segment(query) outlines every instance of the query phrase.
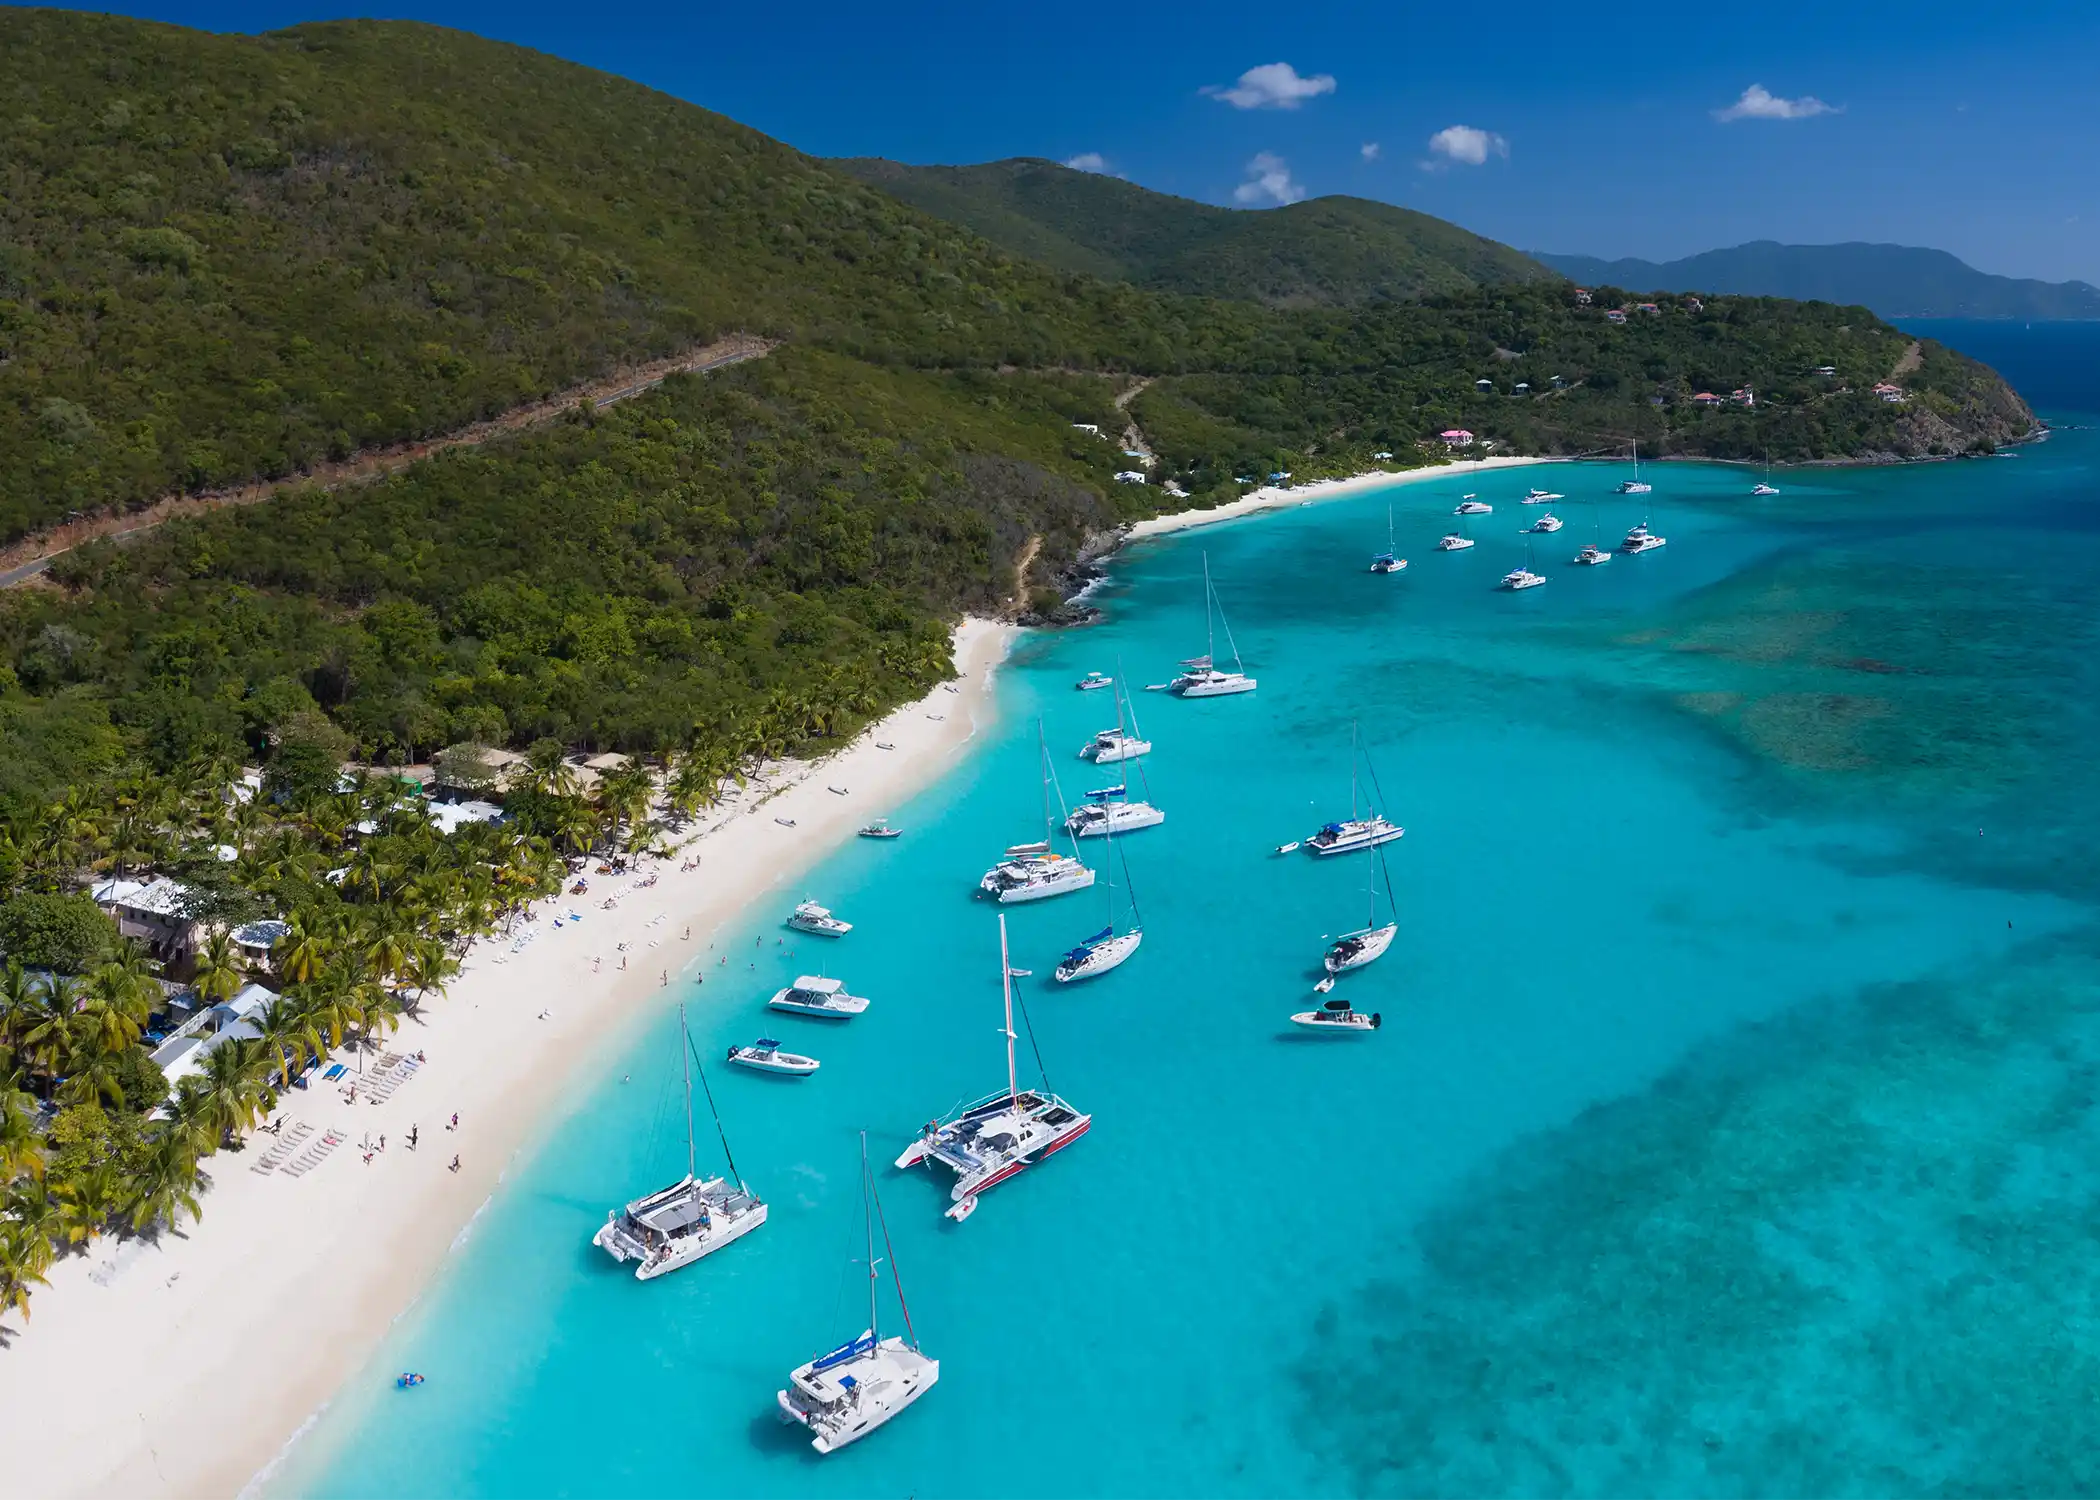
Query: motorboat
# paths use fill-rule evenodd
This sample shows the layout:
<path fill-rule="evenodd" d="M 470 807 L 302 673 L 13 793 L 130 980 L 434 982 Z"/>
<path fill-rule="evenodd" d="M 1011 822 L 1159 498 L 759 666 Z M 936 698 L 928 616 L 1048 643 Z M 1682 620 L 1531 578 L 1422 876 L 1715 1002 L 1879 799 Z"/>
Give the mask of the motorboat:
<path fill-rule="evenodd" d="M 722 1123 L 702 1069 L 699 1073 L 730 1173 L 703 1178 L 697 1175 L 691 1080 L 698 1065 L 683 1005 L 679 1006 L 680 1048 L 685 1093 L 688 1170 L 679 1181 L 610 1212 L 591 1242 L 619 1263 L 636 1262 L 635 1279 L 649 1280 L 686 1266 L 737 1240 L 766 1222 L 767 1205 L 750 1191 L 736 1171 Z"/>
<path fill-rule="evenodd" d="M 869 1280 L 868 1324 L 859 1336 L 796 1368 L 775 1398 L 783 1420 L 805 1427 L 817 1452 L 828 1455 L 872 1433 L 923 1396 L 939 1379 L 940 1363 L 920 1350 L 895 1269 L 893 1252 L 866 1155 L 866 1139 L 863 1131 L 861 1173 L 865 1226 L 865 1258 Z M 884 1248 L 891 1262 L 891 1275 L 906 1332 L 903 1336 L 882 1337 L 879 1328 L 879 1267 L 874 1232 L 880 1223 Z"/>
<path fill-rule="evenodd" d="M 1356 725 L 1352 724 L 1351 771 L 1351 813 L 1349 819 L 1329 822 L 1301 842 L 1314 855 L 1323 857 L 1367 850 L 1403 837 L 1405 830 L 1374 810 L 1359 817 L 1360 782 L 1358 776 L 1359 750 Z"/>
<path fill-rule="evenodd" d="M 1564 499 L 1565 495 L 1534 487 L 1528 489 L 1521 503 L 1527 505 L 1545 504 Z"/>
<path fill-rule="evenodd" d="M 1004 914 L 1000 916 L 1000 944 L 1009 1089 L 985 1097 L 946 1120 L 930 1121 L 894 1163 L 901 1170 L 920 1164 L 946 1168 L 956 1175 L 946 1216 L 960 1223 L 976 1212 L 979 1195 L 1062 1150 L 1088 1133 L 1093 1118 L 1049 1089 L 1047 1081 L 1028 1090 L 1019 1090 L 1015 1062 L 1014 993 Z"/>
<path fill-rule="evenodd" d="M 1630 554 L 1640 554 L 1666 546 L 1667 539 L 1651 532 L 1645 522 L 1629 530 L 1620 546 L 1621 551 Z"/>
<path fill-rule="evenodd" d="M 1367 1035 L 1381 1028 L 1382 1016 L 1376 1012 L 1367 1014 L 1355 1011 L 1345 999 L 1327 1000 L 1319 1010 L 1294 1013 L 1290 1018 L 1293 1024 L 1305 1029 L 1330 1035 Z"/>
<path fill-rule="evenodd" d="M 767 1003 L 772 1010 L 823 1018 L 848 1019 L 867 1011 L 869 1000 L 846 993 L 841 980 L 815 976 L 798 976 L 791 985 L 776 992 Z"/>
<path fill-rule="evenodd" d="M 1132 760 L 1149 753 L 1153 748 L 1151 742 L 1125 732 L 1121 727 L 1101 730 L 1078 752 L 1081 758 L 1099 765 Z"/>
<path fill-rule="evenodd" d="M 1491 514 L 1493 509 L 1491 504 L 1480 501 L 1472 495 L 1466 495 L 1454 510 L 1453 514 L 1463 516 L 1470 515 Z"/>
<path fill-rule="evenodd" d="M 806 899 L 795 907 L 786 924 L 793 929 L 814 935 L 829 937 L 841 937 L 852 930 L 852 924 L 837 918 L 827 909 L 813 900 Z"/>
<path fill-rule="evenodd" d="M 1632 446 L 1633 463 L 1635 472 L 1633 478 L 1621 482 L 1617 487 L 1617 494 L 1646 494 L 1652 492 L 1652 485 L 1641 480 L 1637 441 Z"/>
<path fill-rule="evenodd" d="M 1548 513 L 1541 516 L 1526 530 L 1531 533 L 1551 534 L 1562 530 L 1565 523 L 1556 516 Z"/>
<path fill-rule="evenodd" d="M 1012 845 L 979 880 L 978 892 L 1006 905 L 1040 900 L 1093 886 L 1096 872 L 1076 858 L 1077 840 L 1072 841 L 1073 855 L 1055 853 L 1053 841 L 1065 817 L 1064 803 L 1047 750 L 1047 744 L 1040 718 L 1038 730 L 1044 836 L 1040 841 Z M 1051 805 L 1055 795 L 1056 813 Z"/>
<path fill-rule="evenodd" d="M 1374 574 L 1391 574 L 1405 570 L 1408 565 L 1406 560 L 1397 556 L 1393 533 L 1393 511 L 1388 505 L 1388 544 L 1386 550 L 1373 558 L 1369 566 L 1369 571 Z"/>
<path fill-rule="evenodd" d="M 1076 685 L 1079 691 L 1091 691 L 1104 689 L 1112 686 L 1114 679 L 1106 674 L 1096 671 L 1087 673 Z"/>
<path fill-rule="evenodd" d="M 775 1039 L 762 1038 L 752 1045 L 728 1047 L 726 1060 L 733 1064 L 757 1071 L 790 1076 L 806 1076 L 817 1071 L 821 1065 L 817 1059 L 784 1051 Z"/>
<path fill-rule="evenodd" d="M 900 838 L 903 831 L 890 825 L 886 819 L 878 818 L 858 830 L 858 837 L 881 840 Z"/>
<path fill-rule="evenodd" d="M 1185 699 L 1207 698 L 1233 695 L 1253 691 L 1258 685 L 1257 679 L 1245 673 L 1236 645 L 1209 574 L 1206 553 L 1203 562 L 1208 644 L 1205 655 L 1184 660 L 1179 664 L 1183 670 L 1164 686 L 1166 691 Z M 1217 666 L 1215 659 L 1215 633 L 1218 622 L 1223 622 L 1235 668 L 1228 672 Z"/>

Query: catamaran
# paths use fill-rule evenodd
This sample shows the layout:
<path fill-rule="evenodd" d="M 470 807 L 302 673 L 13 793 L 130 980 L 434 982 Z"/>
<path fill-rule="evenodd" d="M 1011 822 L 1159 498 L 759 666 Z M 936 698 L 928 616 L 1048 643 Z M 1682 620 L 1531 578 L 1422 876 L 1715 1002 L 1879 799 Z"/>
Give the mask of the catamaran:
<path fill-rule="evenodd" d="M 1595 525 L 1592 542 L 1584 545 L 1572 561 L 1577 565 L 1592 566 L 1608 564 L 1614 554 L 1601 546 L 1601 519 L 1597 519 Z"/>
<path fill-rule="evenodd" d="M 866 1436 L 912 1404 L 939 1380 L 940 1364 L 920 1351 L 896 1271 L 894 1254 L 867 1159 L 865 1131 L 860 1146 L 870 1296 L 868 1326 L 860 1336 L 795 1369 L 776 1398 L 783 1419 L 806 1427 L 812 1434 L 812 1448 L 827 1455 Z M 879 1222 L 906 1332 L 903 1337 L 882 1338 L 879 1331 L 879 1264 L 872 1241 Z"/>
<path fill-rule="evenodd" d="M 806 899 L 795 907 L 785 924 L 798 931 L 826 937 L 841 937 L 852 931 L 852 924 L 835 917 L 829 910 L 811 899 Z"/>
<path fill-rule="evenodd" d="M 1619 549 L 1629 554 L 1639 554 L 1666 546 L 1667 538 L 1651 533 L 1645 521 L 1628 531 Z"/>
<path fill-rule="evenodd" d="M 865 1012 L 870 1004 L 867 999 L 845 993 L 842 980 L 806 975 L 797 977 L 792 984 L 776 992 L 767 1003 L 770 1009 L 828 1019 L 849 1019 Z"/>
<path fill-rule="evenodd" d="M 1116 888 L 1113 878 L 1113 864 L 1108 861 L 1107 897 L 1108 923 L 1101 931 L 1084 940 L 1067 953 L 1057 965 L 1054 976 L 1059 983 L 1068 983 L 1100 976 L 1119 966 L 1135 952 L 1143 940 L 1142 924 L 1138 913 L 1126 855 L 1123 862 L 1130 915 L 1129 926 L 1119 933 L 1116 926 Z M 1112 830 L 1109 834 L 1111 862 L 1120 851 L 1114 850 Z"/>
<path fill-rule="evenodd" d="M 1539 517 L 1530 527 L 1526 528 L 1527 532 L 1548 534 L 1557 532 L 1562 529 L 1565 523 L 1550 512 Z"/>
<path fill-rule="evenodd" d="M 1149 784 L 1144 799 L 1131 799 L 1126 779 L 1115 785 L 1089 791 L 1083 804 L 1073 810 L 1066 820 L 1066 830 L 1075 838 L 1103 837 L 1116 833 L 1128 833 L 1159 825 L 1165 821 L 1165 813 L 1149 802 Z M 1133 765 L 1141 782 L 1147 780 L 1144 764 L 1139 760 Z M 1118 735 L 1121 728 L 1122 702 L 1118 699 Z"/>
<path fill-rule="evenodd" d="M 1134 705 L 1119 691 L 1116 696 L 1118 722 L 1114 727 L 1097 732 L 1093 739 L 1078 752 L 1080 757 L 1098 765 L 1112 764 L 1135 759 L 1149 753 L 1153 747 L 1150 741 L 1143 739 L 1136 723 Z M 1123 721 L 1126 711 L 1129 716 L 1130 730 L 1125 732 Z"/>
<path fill-rule="evenodd" d="M 1386 550 L 1372 559 L 1368 570 L 1375 574 L 1390 574 L 1405 570 L 1408 565 L 1406 560 L 1397 557 L 1393 533 L 1393 518 L 1392 507 L 1388 505 L 1388 545 Z"/>
<path fill-rule="evenodd" d="M 1015 1062 L 1014 993 L 1004 914 L 1000 918 L 1000 941 L 1009 1083 L 1008 1090 L 988 1096 L 945 1121 L 929 1121 L 919 1136 L 895 1161 L 900 1170 L 922 1163 L 947 1167 L 957 1175 L 946 1216 L 961 1223 L 975 1212 L 980 1194 L 1073 1143 L 1090 1129 L 1091 1118 L 1050 1090 L 1046 1074 L 1039 1089 L 1019 1090 Z"/>
<path fill-rule="evenodd" d="M 1363 817 L 1358 817 L 1360 785 L 1357 774 L 1358 750 L 1357 726 L 1352 722 L 1351 775 L 1351 817 L 1347 820 L 1327 823 L 1303 841 L 1304 847 L 1317 856 L 1328 856 L 1355 852 L 1396 840 L 1404 836 L 1405 828 L 1393 823 L 1373 808 Z"/>
<path fill-rule="evenodd" d="M 1461 516 L 1492 513 L 1493 508 L 1491 504 L 1480 501 L 1472 494 L 1467 494 L 1454 510 L 1453 514 Z"/>
<path fill-rule="evenodd" d="M 1633 462 L 1635 473 L 1633 478 L 1621 482 L 1617 488 L 1617 494 L 1644 494 L 1652 492 L 1652 485 L 1640 479 L 1637 441 L 1632 444 Z"/>
<path fill-rule="evenodd" d="M 1504 575 L 1496 587 L 1506 591 L 1517 591 L 1541 586 L 1547 581 L 1544 576 L 1531 570 L 1531 550 L 1527 543 L 1525 563 Z"/>
<path fill-rule="evenodd" d="M 607 1220 L 591 1241 L 619 1262 L 637 1261 L 636 1278 L 643 1281 L 672 1272 L 725 1246 L 762 1225 L 767 1217 L 767 1205 L 751 1193 L 736 1170 L 724 1129 L 690 1037 L 684 1005 L 678 1007 L 685 1095 L 688 1154 L 687 1172 L 680 1181 L 608 1213 Z M 716 1124 L 731 1177 L 696 1177 L 691 1084 L 696 1069 Z"/>
<path fill-rule="evenodd" d="M 1780 490 L 1771 483 L 1771 465 L 1767 461 L 1763 479 L 1754 486 L 1750 493 L 1754 497 L 1767 497 L 1779 494 Z"/>
<path fill-rule="evenodd" d="M 1255 691 L 1258 680 L 1246 674 L 1210 576 L 1205 552 L 1203 560 L 1206 612 L 1207 648 L 1204 656 L 1184 660 L 1180 664 L 1184 670 L 1164 686 L 1166 690 L 1182 698 L 1206 698 Z M 1228 644 L 1234 660 L 1234 670 L 1226 672 L 1215 665 L 1215 629 L 1219 621 L 1224 621 Z"/>
<path fill-rule="evenodd" d="M 1438 550 L 1446 552 L 1472 549 L 1476 544 L 1467 531 L 1465 522 L 1461 519 L 1457 528 L 1441 537 L 1436 545 Z"/>
<path fill-rule="evenodd" d="M 1070 857 L 1054 852 L 1052 839 L 1065 814 L 1061 790 L 1057 792 L 1058 822 L 1052 820 L 1051 800 L 1056 784 L 1040 719 L 1038 725 L 1042 783 L 1044 838 L 1040 841 L 1009 846 L 1002 857 L 979 881 L 979 892 L 1005 905 L 1038 900 L 1093 886 L 1096 873 L 1076 857 L 1076 840 Z"/>
<path fill-rule="evenodd" d="M 1343 933 L 1331 943 L 1323 959 L 1323 965 L 1330 976 L 1365 966 L 1385 954 L 1397 933 L 1397 904 L 1394 900 L 1386 858 L 1381 848 L 1377 853 L 1377 876 L 1369 884 L 1369 909 L 1365 926 L 1354 931 Z M 1378 921 L 1378 893 L 1382 881 L 1387 907 L 1395 919 L 1381 925 Z"/>

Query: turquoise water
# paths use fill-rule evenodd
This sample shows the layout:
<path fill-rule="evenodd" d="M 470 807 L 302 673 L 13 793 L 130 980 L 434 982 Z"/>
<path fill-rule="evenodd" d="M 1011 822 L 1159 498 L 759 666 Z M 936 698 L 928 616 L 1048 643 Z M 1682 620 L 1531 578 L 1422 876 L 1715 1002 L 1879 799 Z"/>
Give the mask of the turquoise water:
<path fill-rule="evenodd" d="M 2011 459 L 1912 470 L 1783 474 L 1780 500 L 1752 503 L 1739 469 L 1658 466 L 1651 518 L 1669 548 L 1588 571 L 1564 566 L 1597 517 L 1608 540 L 1642 517 L 1608 465 L 1436 481 L 1143 544 L 1117 560 L 1100 628 L 1026 640 L 998 685 L 1001 724 L 958 771 L 896 815 L 906 839 L 840 848 L 806 884 L 857 925 L 830 965 L 875 1004 L 846 1028 L 765 1015 L 762 997 L 811 956 L 787 957 L 770 907 L 718 941 L 739 967 L 686 987 L 703 1058 L 767 1030 L 824 1058 L 817 1079 L 714 1078 L 740 1166 L 773 1207 L 763 1230 L 696 1267 L 643 1286 L 588 1247 L 607 1207 L 676 1174 L 681 1150 L 668 1008 L 593 1076 L 484 1215 L 442 1278 L 277 1476 L 274 1491 L 322 1496 L 2073 1493 L 2099 1489 L 2100 992 L 2093 983 L 2100 801 L 2086 791 L 2099 690 L 2094 434 L 2072 432 Z M 821 1461 L 771 1416 L 783 1372 L 860 1329 L 856 1131 L 887 1161 L 926 1118 L 1003 1082 L 994 916 L 969 891 L 997 847 L 1032 833 L 1040 714 L 1068 794 L 1099 781 L 1071 755 L 1105 714 L 1070 684 L 1093 667 L 1156 682 L 1200 646 L 1205 552 L 1260 692 L 1194 705 L 1140 695 L 1150 789 L 1170 820 L 1126 842 L 1148 936 L 1123 970 L 1072 990 L 1045 980 L 1059 950 L 1101 923 L 1098 891 L 1009 912 L 1029 1013 L 1054 1085 L 1097 1117 L 1088 1139 L 945 1223 L 945 1177 L 878 1173 L 915 1324 L 944 1377 L 925 1402 L 866 1443 Z M 1390 851 L 1403 927 L 1388 957 L 1342 984 L 1385 1028 L 1359 1044 L 1292 1036 L 1327 936 L 1360 921 L 1365 863 L 1269 855 L 1346 806 L 1352 720 L 1408 837 Z M 1548 587 L 1509 597 L 1489 585 L 1522 558 L 1516 497 L 1535 479 L 1568 492 L 1567 529 L 1535 550 Z M 1465 488 L 1497 503 L 1470 555 L 1430 551 Z M 1372 577 L 1391 498 L 1407 574 Z M 412 1397 L 389 1388 L 401 1367 L 431 1377 Z"/>

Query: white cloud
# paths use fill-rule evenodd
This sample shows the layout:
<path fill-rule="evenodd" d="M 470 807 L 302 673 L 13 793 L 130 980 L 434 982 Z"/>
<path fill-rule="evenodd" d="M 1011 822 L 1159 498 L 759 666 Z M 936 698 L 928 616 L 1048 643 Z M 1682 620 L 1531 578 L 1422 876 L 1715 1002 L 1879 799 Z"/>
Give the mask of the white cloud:
<path fill-rule="evenodd" d="M 1278 62 L 1254 67 L 1244 72 L 1234 86 L 1207 85 L 1201 92 L 1241 109 L 1275 108 L 1296 109 L 1304 100 L 1334 92 L 1338 84 L 1333 76 L 1324 74 L 1301 77 L 1289 63 Z"/>
<path fill-rule="evenodd" d="M 1063 164 L 1068 168 L 1087 173 L 1108 174 L 1110 169 L 1104 156 L 1099 152 L 1085 152 L 1066 160 Z"/>
<path fill-rule="evenodd" d="M 1737 102 L 1725 108 L 1713 111 L 1714 118 L 1723 123 L 1744 119 L 1791 120 L 1810 118 L 1824 114 L 1842 112 L 1839 108 L 1812 96 L 1789 99 L 1773 95 L 1763 85 L 1754 83 L 1745 89 Z"/>
<path fill-rule="evenodd" d="M 1367 142 L 1360 146 L 1360 158 L 1366 162 L 1371 162 L 1379 159 L 1382 149 L 1378 142 Z"/>
<path fill-rule="evenodd" d="M 1298 202 L 1306 196 L 1304 188 L 1292 178 L 1286 160 L 1270 152 L 1260 152 L 1246 164 L 1247 179 L 1234 192 L 1235 200 L 1243 204 L 1271 203 L 1281 205 Z"/>
<path fill-rule="evenodd" d="M 1429 139 L 1428 148 L 1432 153 L 1445 159 L 1443 163 L 1426 163 L 1434 169 L 1452 163 L 1474 166 L 1483 165 L 1491 155 L 1507 158 L 1510 150 L 1506 139 L 1498 134 L 1467 125 L 1453 125 L 1437 132 Z"/>

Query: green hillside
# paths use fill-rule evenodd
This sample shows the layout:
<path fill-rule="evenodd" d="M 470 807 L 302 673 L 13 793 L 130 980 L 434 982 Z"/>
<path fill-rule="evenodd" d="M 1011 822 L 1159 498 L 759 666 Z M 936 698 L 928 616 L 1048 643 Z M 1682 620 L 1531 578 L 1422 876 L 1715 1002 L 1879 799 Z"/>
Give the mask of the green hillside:
<path fill-rule="evenodd" d="M 1249 300 L 1286 307 L 1410 300 L 1484 285 L 1547 279 L 1555 274 L 1514 250 L 1427 215 L 1370 200 L 1328 197 L 1262 211 L 1228 209 L 1156 192 L 1105 175 L 1080 172 L 1046 160 L 1022 158 L 969 166 L 910 166 L 878 158 L 841 160 L 834 165 L 929 213 L 962 225 L 1008 251 L 1072 271 L 1177 293 Z"/>

